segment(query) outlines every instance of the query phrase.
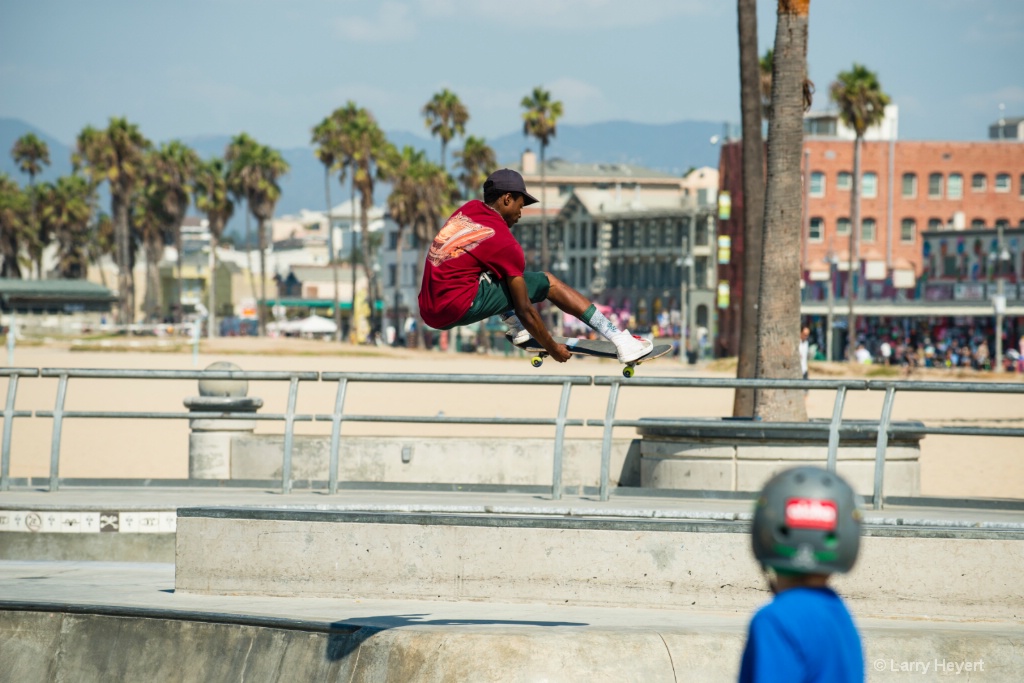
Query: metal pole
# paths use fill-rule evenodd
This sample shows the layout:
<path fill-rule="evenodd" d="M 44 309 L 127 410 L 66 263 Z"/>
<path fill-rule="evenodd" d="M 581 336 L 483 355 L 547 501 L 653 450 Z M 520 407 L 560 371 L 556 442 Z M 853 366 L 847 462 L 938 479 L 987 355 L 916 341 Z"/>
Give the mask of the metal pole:
<path fill-rule="evenodd" d="M 890 386 L 886 390 L 881 417 L 879 423 L 877 435 L 873 496 L 873 509 L 880 510 L 883 504 L 883 492 L 885 459 L 888 442 L 888 433 L 890 425 L 895 393 L 895 388 Z"/>
<path fill-rule="evenodd" d="M 833 338 L 834 316 L 834 278 L 835 274 L 833 260 L 830 254 L 828 261 L 829 272 L 827 297 L 828 301 L 827 327 L 826 330 L 826 347 L 825 356 L 828 361 L 834 360 L 833 355 Z"/>
<path fill-rule="evenodd" d="M 329 493 L 333 495 L 337 493 L 338 485 L 339 454 L 340 444 L 340 432 L 348 380 L 342 377 L 339 382 L 334 411 L 332 418 L 332 427 L 329 472 Z"/>
<path fill-rule="evenodd" d="M 610 459 L 611 453 L 613 423 L 616 410 L 619 390 L 621 386 L 619 382 L 614 382 L 610 387 L 609 398 L 606 411 L 602 444 L 600 492 L 600 499 L 606 502 L 609 498 Z"/>
<path fill-rule="evenodd" d="M 284 446 L 282 474 L 282 493 L 287 494 L 291 492 L 292 481 L 291 477 L 292 463 L 292 455 L 294 432 L 295 411 L 299 378 L 293 376 L 290 381 L 288 402 L 285 423 Z"/>
<path fill-rule="evenodd" d="M 563 385 L 556 425 L 553 465 L 552 500 L 559 500 L 562 496 L 562 480 L 564 437 L 567 410 L 572 384 L 567 380 Z"/>
<path fill-rule="evenodd" d="M 679 355 L 681 363 L 686 364 L 689 338 L 688 330 L 689 326 L 688 288 L 689 270 L 687 262 L 689 247 L 689 235 L 682 235 L 682 249 L 680 265 L 681 269 L 680 278 L 680 344 Z M 683 230 L 689 230 L 688 222 Z"/>
<path fill-rule="evenodd" d="M 995 314 L 995 355 L 996 359 L 995 372 L 1003 372 L 1003 346 L 1002 342 L 1003 318 L 1005 307 L 1005 278 L 1003 258 L 1004 248 L 1003 242 L 1004 236 L 1004 230 L 1001 224 L 997 224 L 998 233 L 997 246 L 998 253 L 996 261 L 997 295 L 994 302 Z"/>
<path fill-rule="evenodd" d="M 17 374 L 9 376 L 7 398 L 4 410 L 4 422 L 2 438 L 2 445 L 0 445 L 0 479 L 0 492 L 9 490 L 10 449 L 17 387 L 19 378 Z"/>
<path fill-rule="evenodd" d="M 48 491 L 58 491 L 59 463 L 63 416 L 69 376 L 65 374 L 60 374 L 53 418 L 53 429 L 51 447 L 50 478 Z"/>
<path fill-rule="evenodd" d="M 842 416 L 847 388 L 841 385 L 837 390 L 832 419 L 830 425 L 828 444 L 827 469 L 831 472 L 835 472 L 837 464 L 837 454 L 840 437 L 839 432 L 842 420 Z"/>

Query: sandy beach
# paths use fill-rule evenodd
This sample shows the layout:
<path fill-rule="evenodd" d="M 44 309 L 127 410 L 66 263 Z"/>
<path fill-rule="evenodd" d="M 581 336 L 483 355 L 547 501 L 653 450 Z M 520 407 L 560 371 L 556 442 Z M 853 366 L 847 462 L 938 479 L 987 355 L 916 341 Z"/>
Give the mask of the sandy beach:
<path fill-rule="evenodd" d="M 540 370 L 532 368 L 526 355 L 510 356 L 459 354 L 362 347 L 289 339 L 228 338 L 204 341 L 196 366 L 189 346 L 153 347 L 153 341 L 126 348 L 121 341 L 106 349 L 94 345 L 82 350 L 65 343 L 17 347 L 14 364 L 21 367 L 69 368 L 201 369 L 216 361 L 231 361 L 245 370 L 296 370 L 462 374 L 569 375 L 618 375 L 618 363 L 594 359 L 574 359 L 562 366 L 549 360 Z M 128 420 L 80 419 L 65 422 L 61 453 L 61 476 L 176 478 L 187 476 L 188 420 Z M 347 392 L 346 411 L 367 414 L 554 417 L 558 407 L 560 387 L 353 383 Z M 1024 451 L 1018 438 L 929 436 L 922 442 L 921 495 L 1024 498 Z M 1024 421 L 1024 396 L 981 394 L 898 393 L 893 418 L 937 424 L 1020 426 Z M 72 410 L 184 411 L 183 399 L 199 394 L 195 381 L 71 379 L 65 408 Z M 731 414 L 732 391 L 713 389 L 690 390 L 625 387 L 620 395 L 617 417 L 627 418 L 671 416 L 719 417 Z M 52 421 L 44 418 L 17 419 L 13 433 L 11 475 L 17 477 L 48 475 Z M 345 425 L 344 434 L 453 435 L 550 436 L 550 427 L 513 427 L 352 423 Z M 715 365 L 692 366 L 667 358 L 639 367 L 639 376 L 730 377 L 734 373 Z M 57 379 L 22 379 L 17 402 L 18 410 L 53 410 Z M 569 417 L 603 418 L 609 387 L 575 387 L 569 405 Z M 333 411 L 336 383 L 301 383 L 297 408 L 300 413 L 328 413 Z M 850 392 L 843 417 L 853 419 L 879 419 L 883 396 L 880 392 Z M 252 382 L 248 394 L 264 399 L 264 412 L 285 412 L 288 382 Z M 830 418 L 835 394 L 829 390 L 809 394 L 809 417 Z M 811 367 L 811 378 L 833 378 L 865 371 L 835 365 Z M 329 434 L 328 423 L 298 423 L 298 434 Z M 599 428 L 569 428 L 570 438 L 601 438 Z M 282 423 L 260 422 L 258 432 L 282 433 Z M 934 370 L 926 379 L 955 379 L 952 375 Z M 629 438 L 634 430 L 622 428 L 615 437 Z M 978 375 L 966 375 L 963 379 L 983 379 Z M 1015 375 L 1000 380 L 1017 381 Z"/>

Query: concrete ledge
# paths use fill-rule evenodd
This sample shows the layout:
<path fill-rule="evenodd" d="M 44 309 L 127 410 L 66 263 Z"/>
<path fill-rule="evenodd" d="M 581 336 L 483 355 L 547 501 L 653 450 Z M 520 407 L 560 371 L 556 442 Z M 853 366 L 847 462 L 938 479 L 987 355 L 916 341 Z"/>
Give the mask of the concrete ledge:
<path fill-rule="evenodd" d="M 371 626 L 354 621 L 316 622 L 279 618 L 66 605 L 18 605 L 7 602 L 0 605 L 0 670 L 21 683 L 73 680 L 88 683 L 115 680 L 177 681 L 304 680 L 351 682 L 404 681 L 439 683 L 471 681 L 546 682 L 609 681 L 665 682 L 690 681 L 713 683 L 736 680 L 747 614 L 697 620 L 680 613 L 681 627 L 653 629 L 595 628 L 583 623 L 559 622 L 557 610 L 545 610 L 545 621 L 475 619 L 414 623 L 401 617 L 381 617 L 394 623 L 389 626 Z M 862 625 L 867 681 L 930 680 L 934 678 L 892 670 L 904 663 L 981 662 L 978 678 L 997 683 L 1019 681 L 1024 655 L 1019 626 L 891 622 Z"/>
<path fill-rule="evenodd" d="M 379 515 L 352 513 L 222 509 L 179 509 L 175 590 L 192 593 L 347 597 L 373 599 L 469 600 L 577 605 L 751 610 L 767 596 L 761 575 L 750 553 L 746 522 L 710 521 L 608 520 L 441 515 Z M 869 527 L 857 568 L 836 582 L 859 614 L 894 616 L 937 616 L 1024 619 L 1024 603 L 1018 587 L 1024 583 L 1024 536 L 1021 531 L 918 529 L 893 524 Z"/>

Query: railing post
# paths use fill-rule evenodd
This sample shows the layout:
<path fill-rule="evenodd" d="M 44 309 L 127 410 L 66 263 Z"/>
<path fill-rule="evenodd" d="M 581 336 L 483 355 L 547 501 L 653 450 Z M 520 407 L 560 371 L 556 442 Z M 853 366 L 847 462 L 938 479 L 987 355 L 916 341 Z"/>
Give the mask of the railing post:
<path fill-rule="evenodd" d="M 51 448 L 49 491 L 56 491 L 59 487 L 59 462 L 64 408 L 69 377 L 67 373 L 63 373 L 59 377 L 58 387 L 53 416 L 53 428 Z"/>
<path fill-rule="evenodd" d="M 9 378 L 6 404 L 4 410 L 4 421 L 2 439 L 0 446 L 0 479 L 0 491 L 9 491 L 10 449 L 15 407 L 15 402 L 19 377 L 17 374 L 11 374 Z"/>
<path fill-rule="evenodd" d="M 572 383 L 566 380 L 563 385 L 556 425 L 553 465 L 552 492 L 552 500 L 558 500 L 562 499 L 562 478 L 565 423 L 567 415 L 567 411 Z"/>
<path fill-rule="evenodd" d="M 332 496 L 337 493 L 338 487 L 340 447 L 340 432 L 348 380 L 343 377 L 339 381 L 334 410 L 332 417 L 332 427 L 330 447 L 329 476 L 329 492 Z"/>
<path fill-rule="evenodd" d="M 895 393 L 895 386 L 887 387 L 878 428 L 876 450 L 873 496 L 873 509 L 880 510 L 883 505 L 883 495 L 885 459 L 888 442 L 888 433 L 890 425 Z"/>
<path fill-rule="evenodd" d="M 282 494 L 291 493 L 292 481 L 291 473 L 292 469 L 292 454 L 294 435 L 294 423 L 298 384 L 298 378 L 294 376 L 290 378 L 289 392 L 285 424 L 284 445 L 282 476 Z"/>
<path fill-rule="evenodd" d="M 837 454 L 840 437 L 839 431 L 842 420 L 842 416 L 847 388 L 846 386 L 840 386 L 837 390 L 832 419 L 830 425 L 828 444 L 827 465 L 828 471 L 835 473 L 837 464 Z"/>
<path fill-rule="evenodd" d="M 617 405 L 620 382 L 616 381 L 611 384 L 605 418 L 602 444 L 600 478 L 600 500 L 605 501 L 609 499 L 610 460 L 611 456 L 613 423 Z"/>

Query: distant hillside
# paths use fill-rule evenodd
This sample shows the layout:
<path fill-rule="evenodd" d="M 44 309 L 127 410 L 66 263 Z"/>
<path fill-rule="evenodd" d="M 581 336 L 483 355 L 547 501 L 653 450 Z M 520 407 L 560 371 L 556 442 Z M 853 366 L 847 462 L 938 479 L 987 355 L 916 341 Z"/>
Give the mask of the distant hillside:
<path fill-rule="evenodd" d="M 613 162 L 634 164 L 681 176 L 691 167 L 718 166 L 718 147 L 710 142 L 711 137 L 722 134 L 722 123 L 688 121 L 666 124 L 644 124 L 619 121 L 582 125 L 561 124 L 546 154 L 548 158 L 560 158 L 579 163 Z M 322 164 L 317 161 L 311 146 L 279 150 L 292 169 L 282 181 L 282 196 L 277 208 L 278 215 L 298 213 L 300 209 L 323 209 L 325 202 Z M 0 118 L 0 170 L 25 185 L 27 180 L 10 157 L 10 150 L 17 138 L 31 131 L 48 143 L 52 165 L 39 177 L 46 182 L 71 172 L 71 147 L 29 124 L 18 119 Z M 536 141 L 514 132 L 488 140 L 502 165 L 516 164 L 526 147 L 538 151 Z M 408 145 L 425 150 L 429 158 L 437 162 L 440 156 L 439 142 L 427 136 L 403 131 L 391 131 L 387 136 L 399 148 Z M 205 135 L 181 138 L 204 158 L 223 154 L 231 135 Z M 348 186 L 343 190 L 335 179 L 331 188 L 333 204 L 348 198 Z M 244 216 L 236 216 L 229 225 L 228 232 L 243 233 Z M 453 151 L 460 148 L 459 141 L 454 141 L 448 151 L 448 165 L 453 165 Z M 381 186 L 376 193 L 378 203 L 387 196 L 387 186 Z"/>

